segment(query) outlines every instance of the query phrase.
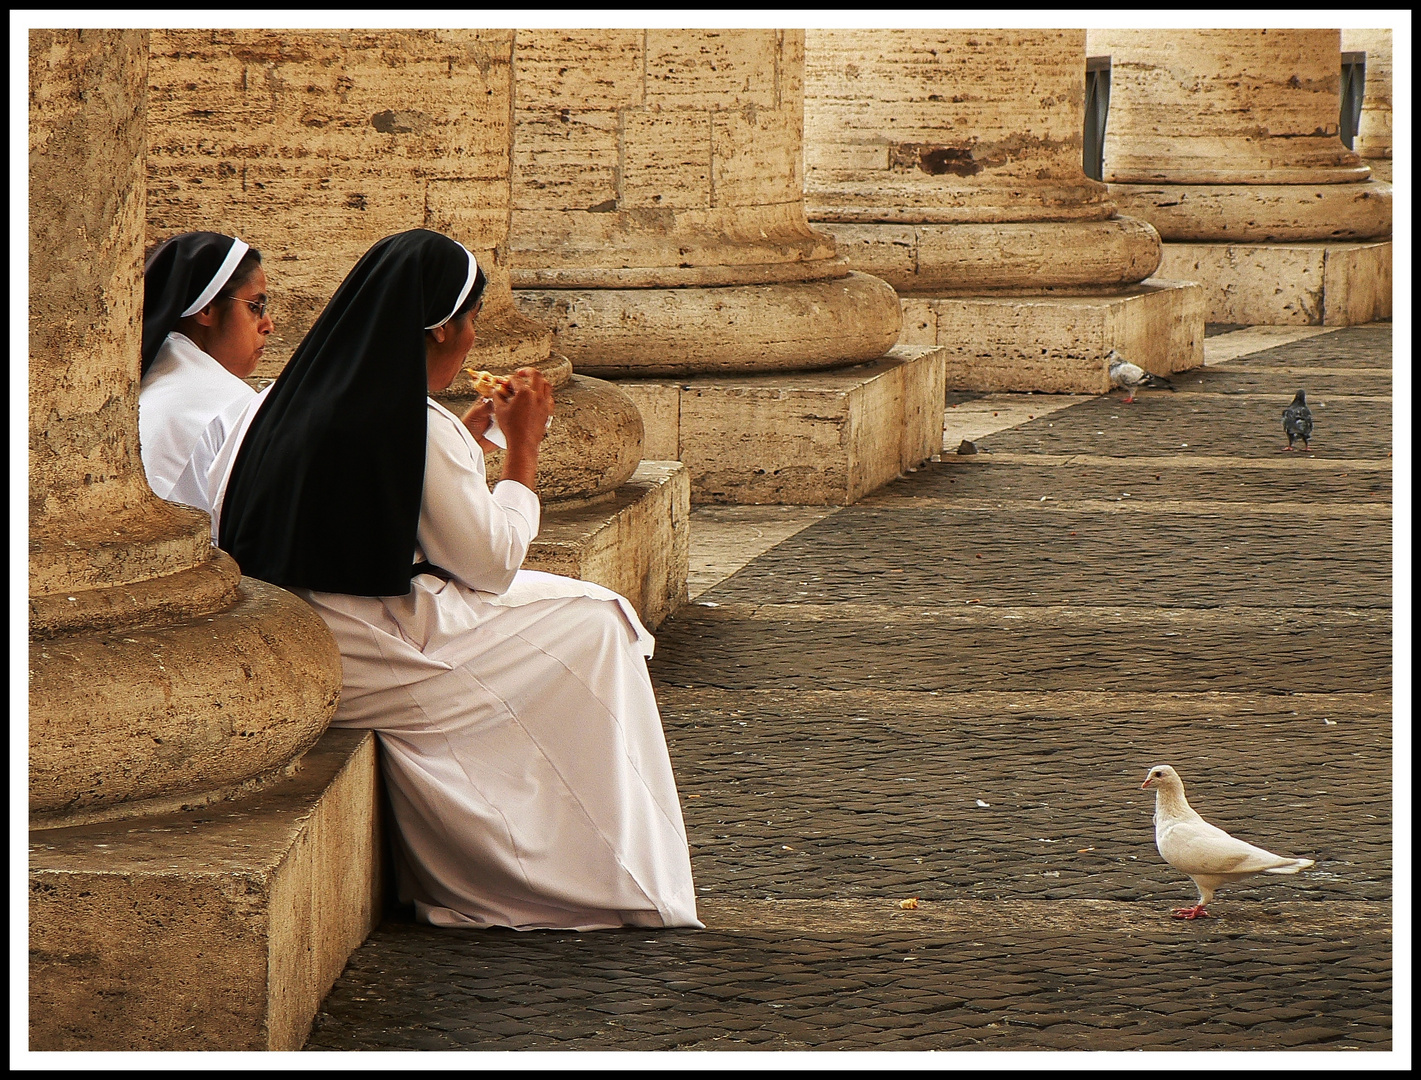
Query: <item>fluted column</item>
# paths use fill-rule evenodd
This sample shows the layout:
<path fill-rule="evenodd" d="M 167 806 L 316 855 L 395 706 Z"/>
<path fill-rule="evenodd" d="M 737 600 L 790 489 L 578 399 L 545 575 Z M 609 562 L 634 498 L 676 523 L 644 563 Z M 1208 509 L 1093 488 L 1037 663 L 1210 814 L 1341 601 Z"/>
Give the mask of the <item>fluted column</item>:
<path fill-rule="evenodd" d="M 903 298 L 906 340 L 932 341 L 949 349 L 948 386 L 979 389 L 1104 390 L 1107 353 L 1114 347 L 1151 370 L 1166 372 L 1198 363 L 1202 326 L 1187 316 L 1188 290 L 1180 286 L 1143 285 L 1160 263 L 1160 237 L 1146 221 L 1120 215 L 1104 184 L 1088 178 L 1081 167 L 1086 38 L 1083 30 L 838 30 L 809 31 L 806 38 L 806 197 L 812 222 L 836 235 L 852 266 L 887 279 Z M 1161 336 L 1154 325 L 1162 321 L 1184 332 Z"/>
<path fill-rule="evenodd" d="M 1377 180 L 1390 183 L 1392 177 L 1392 31 L 1388 29 L 1345 29 L 1341 30 L 1341 49 L 1345 52 L 1366 52 L 1364 93 L 1361 117 L 1353 148 L 1368 166 Z"/>
<path fill-rule="evenodd" d="M 1381 242 L 1391 234 L 1391 186 L 1374 180 L 1365 162 L 1339 139 L 1340 32 L 1334 29 L 1232 30 L 1092 30 L 1088 50 L 1112 57 L 1112 87 L 1104 153 L 1104 177 L 1123 211 L 1151 221 L 1166 242 L 1165 273 L 1186 274 L 1206 287 L 1212 321 L 1345 324 L 1390 312 L 1390 249 Z M 1347 243 L 1350 247 L 1305 251 L 1307 245 Z M 1246 245 L 1229 252 L 1191 245 Z"/>
<path fill-rule="evenodd" d="M 877 358 L 893 345 L 899 329 L 895 298 L 881 281 L 848 272 L 831 237 L 811 227 L 805 216 L 801 171 L 803 36 L 798 30 L 518 30 L 515 48 L 513 203 L 509 250 L 514 290 L 522 310 L 554 328 L 558 344 L 580 369 L 616 376 L 799 370 L 833 367 Z"/>

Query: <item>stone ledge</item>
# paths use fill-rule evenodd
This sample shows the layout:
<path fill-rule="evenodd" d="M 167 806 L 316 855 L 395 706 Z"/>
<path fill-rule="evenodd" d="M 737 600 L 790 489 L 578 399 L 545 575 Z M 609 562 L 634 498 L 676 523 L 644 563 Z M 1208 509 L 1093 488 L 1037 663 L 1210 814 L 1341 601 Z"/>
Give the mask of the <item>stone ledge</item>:
<path fill-rule="evenodd" d="M 367 731 L 331 730 L 307 753 L 294 776 L 248 798 L 171 814 L 30 833 L 29 898 L 30 1050 L 299 1050 L 314 1016 L 349 955 L 379 922 L 381 845 L 376 737 Z"/>
<path fill-rule="evenodd" d="M 699 376 L 663 381 L 618 381 L 642 411 L 649 454 L 675 454 L 690 471 L 691 503 L 847 505 L 940 451 L 944 352 L 933 347 L 898 347 L 872 363 L 823 372 L 725 376 Z"/>
<path fill-rule="evenodd" d="M 1376 242 L 1329 242 L 1274 244 L 1208 243 L 1164 243 L 1160 275 L 1200 283 L 1207 321 L 1244 324 L 1337 326 L 1356 325 L 1392 316 L 1392 242 L 1388 240 Z"/>
<path fill-rule="evenodd" d="M 1025 297 L 904 297 L 904 344 L 941 345 L 946 355 L 946 390 L 958 390 L 1098 394 L 1110 391 L 1105 357 L 1112 348 L 1145 369 L 1160 374 L 1197 367 L 1203 364 L 1204 321 L 1202 289 L 1190 281 L 1154 278 L 1110 296 L 1048 295 Z"/>
<path fill-rule="evenodd" d="M 690 477 L 685 467 L 677 461 L 643 461 L 625 484 L 607 496 L 584 504 L 561 506 L 555 502 L 544 505 L 540 531 L 525 560 L 524 567 L 596 582 L 627 597 L 648 627 L 654 628 L 685 601 L 689 558 Z"/>

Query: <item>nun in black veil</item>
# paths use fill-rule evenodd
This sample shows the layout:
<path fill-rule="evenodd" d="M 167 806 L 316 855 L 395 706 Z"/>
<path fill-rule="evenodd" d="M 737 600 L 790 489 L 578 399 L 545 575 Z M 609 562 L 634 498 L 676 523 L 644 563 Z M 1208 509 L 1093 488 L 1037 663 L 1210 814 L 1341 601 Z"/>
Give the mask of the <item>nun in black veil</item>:
<path fill-rule="evenodd" d="M 698 926 L 683 819 L 647 666 L 653 642 L 626 599 L 595 584 L 519 568 L 539 525 L 536 458 L 552 406 L 551 391 L 538 371 L 522 368 L 489 406 L 457 418 L 427 395 L 451 384 L 472 344 L 485 278 L 469 251 L 441 233 L 417 229 L 382 239 L 353 268 L 277 380 L 250 406 L 213 470 L 212 491 L 220 546 L 235 557 L 245 573 L 290 589 L 311 603 L 333 631 L 343 658 L 343 690 L 333 725 L 378 731 L 398 836 L 400 894 L 426 922 L 448 926 L 591 929 L 625 926 Z M 492 413 L 508 440 L 504 478 L 489 492 L 480 442 Z"/>
<path fill-rule="evenodd" d="M 238 417 L 256 393 L 244 380 L 255 368 L 274 325 L 267 311 L 267 281 L 259 252 L 237 237 L 204 231 L 179 234 L 156 245 L 145 260 L 139 423 L 141 455 L 150 488 L 162 498 L 210 510 L 206 489 L 207 471 Z"/>

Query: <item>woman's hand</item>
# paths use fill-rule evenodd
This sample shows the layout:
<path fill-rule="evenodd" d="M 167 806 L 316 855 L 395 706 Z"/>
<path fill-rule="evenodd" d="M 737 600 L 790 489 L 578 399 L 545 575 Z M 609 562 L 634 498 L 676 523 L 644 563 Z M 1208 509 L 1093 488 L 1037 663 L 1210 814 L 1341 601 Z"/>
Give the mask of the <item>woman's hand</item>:
<path fill-rule="evenodd" d="M 493 401 L 487 399 L 481 399 L 460 418 L 485 454 L 499 448 L 484 437 L 495 416 Z"/>
<path fill-rule="evenodd" d="M 553 410 L 553 399 L 551 386 L 541 372 L 527 367 L 517 369 L 502 386 L 493 393 L 493 413 L 509 442 L 509 450 L 513 451 L 515 444 L 535 453 L 546 433 Z"/>
<path fill-rule="evenodd" d="M 530 368 L 520 368 L 515 371 L 506 384 L 494 391 L 493 412 L 509 443 L 501 474 L 503 479 L 516 481 L 535 491 L 537 463 L 540 445 L 548 428 L 553 409 L 552 388 L 540 371 Z"/>

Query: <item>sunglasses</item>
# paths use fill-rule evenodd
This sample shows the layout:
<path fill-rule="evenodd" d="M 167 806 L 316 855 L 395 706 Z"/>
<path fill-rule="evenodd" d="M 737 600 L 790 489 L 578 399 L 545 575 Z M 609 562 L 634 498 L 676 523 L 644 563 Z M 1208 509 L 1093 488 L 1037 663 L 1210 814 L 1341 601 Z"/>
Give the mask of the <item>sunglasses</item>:
<path fill-rule="evenodd" d="M 248 305 L 253 308 L 256 316 L 259 320 L 265 316 L 268 305 L 268 300 L 254 301 L 223 294 L 223 298 L 231 299 Z"/>

